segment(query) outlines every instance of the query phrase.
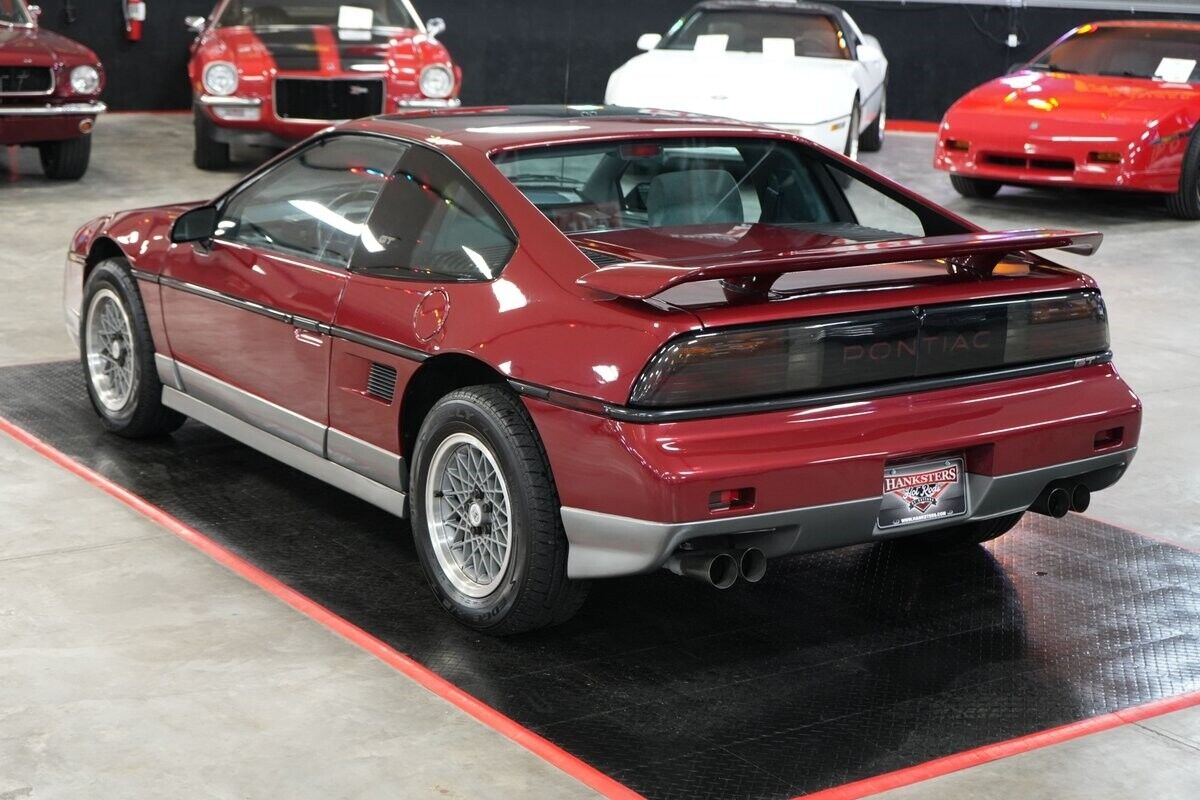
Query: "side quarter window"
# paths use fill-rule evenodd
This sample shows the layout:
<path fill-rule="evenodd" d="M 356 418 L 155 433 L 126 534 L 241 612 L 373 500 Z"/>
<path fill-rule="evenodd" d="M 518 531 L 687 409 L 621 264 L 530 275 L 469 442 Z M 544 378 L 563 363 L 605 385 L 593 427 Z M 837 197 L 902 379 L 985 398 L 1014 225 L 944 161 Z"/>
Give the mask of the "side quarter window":
<path fill-rule="evenodd" d="M 491 203 L 457 166 L 444 156 L 424 147 L 414 146 L 406 152 L 397 169 L 389 176 L 357 246 L 351 264 L 353 271 L 398 278 L 459 281 L 490 280 L 498 275 L 515 251 L 516 237 Z"/>
<path fill-rule="evenodd" d="M 292 156 L 233 196 L 222 209 L 215 238 L 259 248 L 307 257 L 335 267 L 346 268 L 359 234 L 387 179 L 399 161 L 406 146 L 398 142 L 362 136 L 342 136 L 319 141 Z"/>

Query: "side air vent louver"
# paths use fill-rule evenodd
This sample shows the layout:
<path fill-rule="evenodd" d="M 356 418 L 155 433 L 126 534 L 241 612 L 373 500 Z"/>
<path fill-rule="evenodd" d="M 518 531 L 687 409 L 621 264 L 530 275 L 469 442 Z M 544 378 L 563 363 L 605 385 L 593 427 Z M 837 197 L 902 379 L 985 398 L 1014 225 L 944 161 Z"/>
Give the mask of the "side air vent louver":
<path fill-rule="evenodd" d="M 628 260 L 605 252 L 583 247 L 578 248 L 598 267 L 608 266 L 614 264 L 626 262 Z"/>
<path fill-rule="evenodd" d="M 383 400 L 389 403 L 393 401 L 397 375 L 395 367 L 373 362 L 370 366 L 367 382 L 367 393 L 375 398 Z"/>

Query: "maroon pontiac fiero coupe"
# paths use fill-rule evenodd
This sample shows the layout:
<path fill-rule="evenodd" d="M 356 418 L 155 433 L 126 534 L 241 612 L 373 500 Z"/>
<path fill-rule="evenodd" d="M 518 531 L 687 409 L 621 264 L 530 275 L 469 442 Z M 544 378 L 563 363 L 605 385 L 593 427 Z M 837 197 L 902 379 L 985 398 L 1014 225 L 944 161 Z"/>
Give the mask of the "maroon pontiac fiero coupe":
<path fill-rule="evenodd" d="M 130 437 L 167 433 L 191 417 L 411 521 L 418 554 L 439 601 L 464 623 L 492 633 L 509 633 L 563 621 L 579 606 L 588 579 L 668 568 L 722 586 L 762 578 L 768 558 L 886 539 L 948 547 L 985 541 L 1010 530 L 1028 509 L 1061 517 L 1119 479 L 1135 454 L 1141 405 L 1111 364 L 1105 306 L 1092 279 L 1033 254 L 1052 247 L 1090 253 L 1101 237 L 1057 231 L 986 232 L 840 156 L 784 132 L 711 119 L 617 109 L 528 107 L 414 113 L 358 120 L 324 132 L 271 161 L 213 201 L 137 210 L 96 219 L 76 232 L 67 260 L 66 307 L 94 406 L 108 430 Z"/>
<path fill-rule="evenodd" d="M 0 145 L 37 146 L 44 173 L 51 179 L 78 179 L 85 174 L 90 159 L 91 133 L 97 115 L 106 111 L 106 105 L 97 99 L 103 87 L 103 70 L 95 54 L 86 47 L 58 34 L 40 29 L 37 24 L 38 7 L 26 5 L 25 0 L 0 0 Z"/>

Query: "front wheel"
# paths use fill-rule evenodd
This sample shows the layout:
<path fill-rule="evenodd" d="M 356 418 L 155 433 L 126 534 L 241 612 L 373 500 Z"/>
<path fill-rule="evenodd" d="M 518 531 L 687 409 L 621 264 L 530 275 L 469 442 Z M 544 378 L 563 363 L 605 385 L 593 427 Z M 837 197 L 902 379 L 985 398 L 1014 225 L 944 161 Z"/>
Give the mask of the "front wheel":
<path fill-rule="evenodd" d="M 198 108 L 193 110 L 194 136 L 194 152 L 193 156 L 194 164 L 198 169 L 209 171 L 221 170 L 229 168 L 231 161 L 230 145 L 216 140 L 213 122 L 208 119 L 203 111 Z"/>
<path fill-rule="evenodd" d="M 986 199 L 994 197 L 999 191 L 1002 186 L 999 182 L 968 177 L 952 173 L 950 180 L 953 187 L 962 197 L 974 199 Z"/>
<path fill-rule="evenodd" d="M 515 634 L 557 624 L 571 617 L 584 600 L 587 584 L 566 578 L 567 542 L 562 526 L 556 489 L 540 440 L 523 405 L 503 387 L 486 385 L 457 390 L 442 398 L 426 416 L 414 447 L 414 468 L 410 503 L 417 554 L 436 598 L 455 617 L 467 626 L 495 635 Z"/>
<path fill-rule="evenodd" d="M 113 258 L 99 262 L 92 271 L 84 288 L 80 335 L 81 359 L 91 402 L 105 427 L 110 431 L 127 438 L 137 438 L 168 433 L 178 428 L 185 420 L 184 416 L 162 405 L 162 386 L 155 367 L 154 348 L 148 322 L 137 287 L 123 259 Z"/>
<path fill-rule="evenodd" d="M 882 148 L 887 118 L 886 101 L 886 85 L 879 90 L 882 94 L 878 116 L 862 133 L 860 137 L 860 149 L 865 152 L 879 152 Z"/>
<path fill-rule="evenodd" d="M 91 143 L 91 135 L 86 135 L 73 139 L 41 143 L 38 147 L 41 164 L 46 177 L 55 180 L 79 180 L 86 172 L 90 161 Z"/>
<path fill-rule="evenodd" d="M 1200 136 L 1193 132 L 1184 160 L 1176 193 L 1167 197 L 1167 208 L 1169 213 L 1176 218 L 1187 220 L 1200 220 Z"/>

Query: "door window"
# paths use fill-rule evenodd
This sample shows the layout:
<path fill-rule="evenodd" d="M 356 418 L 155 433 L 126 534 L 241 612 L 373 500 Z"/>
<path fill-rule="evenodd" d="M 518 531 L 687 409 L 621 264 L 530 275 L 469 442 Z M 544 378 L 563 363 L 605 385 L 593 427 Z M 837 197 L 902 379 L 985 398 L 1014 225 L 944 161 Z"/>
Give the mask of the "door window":
<path fill-rule="evenodd" d="M 256 248 L 301 256 L 344 269 L 380 192 L 404 152 L 405 144 L 366 136 L 344 136 L 321 140 L 284 161 L 232 197 L 223 207 L 215 238 L 240 243 Z"/>
<path fill-rule="evenodd" d="M 386 181 L 378 202 L 360 238 L 350 267 L 355 271 L 401 278 L 456 281 L 489 280 L 497 276 L 515 251 L 516 239 L 510 228 L 491 203 L 457 166 L 441 155 L 423 147 L 412 147 L 405 154 L 398 168 Z"/>

